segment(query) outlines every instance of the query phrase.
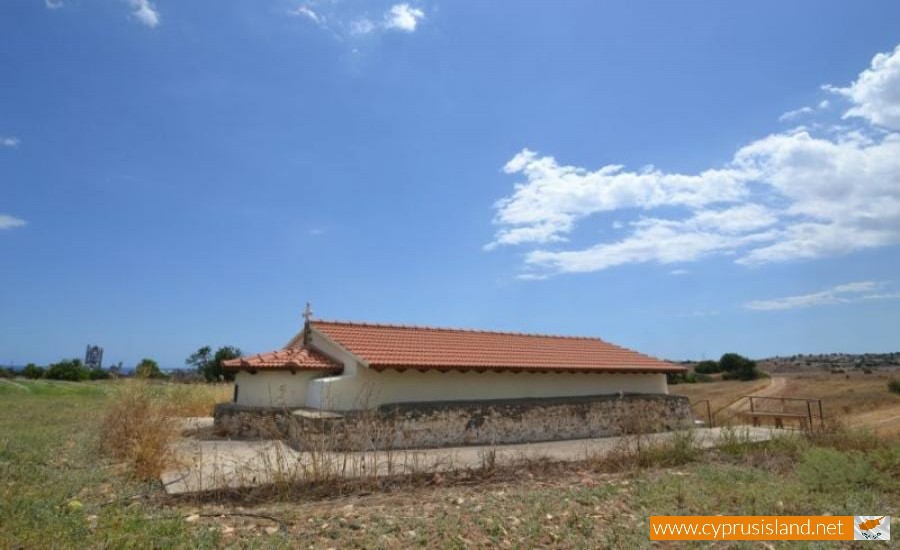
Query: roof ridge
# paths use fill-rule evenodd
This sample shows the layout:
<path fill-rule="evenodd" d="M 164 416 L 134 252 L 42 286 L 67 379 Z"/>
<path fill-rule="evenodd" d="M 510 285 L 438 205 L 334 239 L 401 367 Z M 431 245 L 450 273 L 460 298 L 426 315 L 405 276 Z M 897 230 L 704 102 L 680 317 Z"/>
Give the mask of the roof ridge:
<path fill-rule="evenodd" d="M 364 327 L 391 328 L 417 330 L 443 331 L 460 333 L 481 334 L 489 334 L 519 336 L 538 337 L 558 339 L 599 341 L 607 344 L 614 345 L 598 337 L 592 336 L 561 335 L 542 333 L 535 333 L 515 331 L 507 331 L 484 329 L 474 329 L 451 327 L 442 327 L 434 326 L 368 322 L 362 321 L 328 320 L 322 319 L 311 319 L 310 323 L 314 325 L 318 323 L 337 325 L 342 325 Z"/>

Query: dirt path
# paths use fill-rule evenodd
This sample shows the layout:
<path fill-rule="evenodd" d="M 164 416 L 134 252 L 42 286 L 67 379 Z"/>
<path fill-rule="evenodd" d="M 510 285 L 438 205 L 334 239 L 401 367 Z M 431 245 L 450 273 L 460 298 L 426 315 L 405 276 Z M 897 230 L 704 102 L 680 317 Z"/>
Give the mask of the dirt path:
<path fill-rule="evenodd" d="M 32 391 L 28 387 L 8 379 L 0 379 L 0 382 L 2 382 L 10 385 L 18 389 L 24 390 L 24 391 L 28 392 Z"/>
<path fill-rule="evenodd" d="M 877 433 L 886 435 L 895 434 L 900 434 L 900 406 L 894 406 L 851 415 L 847 417 L 847 424 L 851 427 L 865 427 L 873 429 Z"/>
<path fill-rule="evenodd" d="M 787 387 L 786 378 L 777 376 L 769 379 L 769 384 L 763 388 L 747 394 L 756 397 L 775 397 Z M 717 414 L 723 414 L 731 416 L 750 409 L 748 400 L 741 397 L 725 407 L 719 410 Z"/>

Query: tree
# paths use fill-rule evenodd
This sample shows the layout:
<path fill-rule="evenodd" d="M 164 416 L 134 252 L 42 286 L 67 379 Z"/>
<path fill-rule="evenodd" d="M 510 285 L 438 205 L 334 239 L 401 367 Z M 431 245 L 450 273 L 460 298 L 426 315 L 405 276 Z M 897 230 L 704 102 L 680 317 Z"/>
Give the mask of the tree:
<path fill-rule="evenodd" d="M 65 360 L 49 365 L 44 376 L 49 379 L 73 381 L 83 381 L 89 379 L 89 370 L 85 368 L 79 359 L 73 359 L 69 360 Z"/>
<path fill-rule="evenodd" d="M 149 379 L 154 378 L 164 378 L 165 374 L 160 369 L 156 361 L 148 358 L 143 358 L 138 364 L 135 369 L 135 376 L 139 378 Z"/>
<path fill-rule="evenodd" d="M 757 368 L 756 362 L 735 353 L 726 353 L 719 359 L 719 364 L 724 372 L 723 379 L 734 379 L 746 381 L 756 379 L 764 376 Z"/>
<path fill-rule="evenodd" d="M 185 364 L 192 366 L 196 371 L 199 374 L 206 378 L 205 373 L 207 369 L 207 366 L 211 360 L 212 350 L 210 346 L 203 346 L 193 353 L 185 360 Z"/>
<path fill-rule="evenodd" d="M 44 368 L 40 367 L 33 363 L 28 363 L 23 369 L 21 374 L 25 377 L 31 379 L 37 379 L 45 377 L 46 371 Z"/>
<path fill-rule="evenodd" d="M 203 346 L 186 359 L 185 363 L 192 366 L 208 381 L 228 380 L 230 381 L 234 379 L 234 374 L 230 372 L 225 372 L 222 366 L 223 361 L 240 357 L 243 354 L 239 348 L 232 346 L 223 346 L 216 350 L 213 355 L 212 348 L 208 346 Z"/>
<path fill-rule="evenodd" d="M 698 363 L 695 367 L 695 372 L 705 374 L 710 374 L 722 372 L 723 369 L 719 362 L 710 360 L 705 360 Z"/>
<path fill-rule="evenodd" d="M 45 374 L 45 370 L 38 366 L 33 363 L 28 363 L 24 368 L 22 372 L 23 376 L 30 379 L 36 379 L 43 378 Z"/>

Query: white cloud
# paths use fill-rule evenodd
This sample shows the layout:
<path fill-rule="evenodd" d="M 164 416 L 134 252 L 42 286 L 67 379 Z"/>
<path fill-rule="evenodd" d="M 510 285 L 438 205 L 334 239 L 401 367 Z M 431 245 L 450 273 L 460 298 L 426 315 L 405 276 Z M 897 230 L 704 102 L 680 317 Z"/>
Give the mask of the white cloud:
<path fill-rule="evenodd" d="M 675 269 L 671 271 L 670 270 L 670 275 L 677 276 L 681 276 L 686 275 L 690 273 L 690 271 L 686 269 Z"/>
<path fill-rule="evenodd" d="M 128 0 L 129 4 L 133 9 L 131 16 L 147 27 L 154 28 L 160 24 L 160 16 L 158 11 L 150 0 Z"/>
<path fill-rule="evenodd" d="M 299 16 L 307 19 L 322 29 L 332 33 L 336 39 L 343 40 L 347 38 L 358 37 L 392 31 L 411 33 L 417 30 L 419 24 L 426 16 L 424 9 L 405 3 L 394 4 L 385 11 L 374 14 L 355 5 L 325 0 L 306 0 L 286 13 L 293 16 Z"/>
<path fill-rule="evenodd" d="M 752 251 L 738 262 L 751 264 L 838 255 L 850 252 L 900 243 L 900 135 L 893 134 L 876 141 L 847 133 L 841 134 L 837 139 L 817 138 L 802 130 L 796 133 L 772 135 L 741 149 L 735 157 L 735 162 L 757 173 L 760 181 L 785 200 L 787 205 L 782 211 L 783 230 L 778 242 Z"/>
<path fill-rule="evenodd" d="M 884 287 L 883 283 L 868 281 L 863 281 L 841 285 L 822 291 L 809 294 L 786 297 L 768 300 L 760 300 L 748 302 L 743 306 L 747 309 L 759 311 L 784 310 L 836 304 L 845 304 L 862 301 L 893 299 L 900 298 L 900 292 L 880 293 L 875 292 Z"/>
<path fill-rule="evenodd" d="M 800 108 L 786 112 L 781 115 L 778 120 L 781 121 L 787 121 L 792 120 L 799 117 L 803 115 L 814 113 L 814 109 L 807 106 L 805 106 Z"/>
<path fill-rule="evenodd" d="M 14 228 L 26 225 L 27 222 L 21 219 L 8 215 L 4 214 L 0 214 L 0 230 Z"/>
<path fill-rule="evenodd" d="M 0 136 L 0 146 L 13 148 L 17 148 L 20 143 L 19 137 L 11 136 Z"/>
<path fill-rule="evenodd" d="M 695 317 L 708 317 L 717 316 L 720 312 L 717 310 L 704 310 L 695 310 L 684 313 L 677 314 L 676 317 L 688 318 Z"/>
<path fill-rule="evenodd" d="M 504 171 L 509 174 L 523 173 L 528 183 L 516 185 L 513 195 L 497 202 L 495 223 L 503 227 L 488 248 L 510 244 L 560 242 L 566 240 L 565 235 L 572 231 L 577 221 L 593 214 L 627 208 L 650 209 L 667 205 L 700 207 L 715 203 L 732 202 L 741 198 L 746 192 L 736 178 L 737 172 L 729 170 L 710 170 L 697 175 L 667 174 L 652 168 L 638 172 L 626 172 L 621 165 L 608 165 L 592 172 L 578 167 L 559 165 L 553 157 L 539 157 L 536 153 L 525 148 L 505 165 Z"/>
<path fill-rule="evenodd" d="M 325 19 L 321 16 L 308 5 L 302 5 L 288 11 L 288 15 L 300 16 L 305 17 L 317 24 L 323 24 Z"/>
<path fill-rule="evenodd" d="M 751 265 L 841 255 L 860 250 L 900 244 L 900 134 L 868 128 L 812 126 L 818 130 L 799 128 L 766 136 L 737 149 L 730 163 L 694 173 L 672 173 L 649 167 L 633 172 L 613 163 L 594 170 L 560 164 L 555 158 L 524 149 L 505 164 L 504 172 L 522 177 L 510 195 L 495 202 L 495 239 L 484 248 L 516 245 L 533 247 L 524 257 L 529 273 L 548 275 L 567 272 L 590 272 L 621 265 L 646 262 L 668 264 L 693 261 L 712 255 L 732 255 L 738 264 Z M 637 218 L 621 238 L 580 247 L 567 246 L 581 219 L 615 213 L 617 222 L 625 212 Z M 900 94 L 891 105 L 883 94 L 879 112 L 888 114 L 900 106 Z M 872 65 L 883 68 L 885 60 Z"/>
<path fill-rule="evenodd" d="M 870 67 L 862 72 L 856 81 L 847 87 L 841 88 L 826 85 L 826 89 L 849 99 L 853 105 L 843 117 L 861 117 L 874 124 L 894 130 L 900 130 L 900 44 L 892 52 L 876 54 L 872 60 Z"/>
<path fill-rule="evenodd" d="M 351 34 L 362 35 L 371 33 L 377 29 L 376 25 L 370 20 L 366 18 L 362 18 L 351 22 L 350 29 Z"/>
<path fill-rule="evenodd" d="M 745 208 L 755 209 L 762 208 L 755 205 L 744 207 L 715 211 L 701 211 L 692 217 L 681 221 L 654 218 L 642 219 L 632 223 L 634 230 L 630 235 L 619 241 L 611 243 L 602 243 L 583 250 L 567 251 L 555 251 L 537 250 L 526 254 L 526 263 L 533 267 L 561 273 L 590 272 L 633 263 L 655 262 L 661 264 L 668 264 L 695 261 L 716 253 L 723 253 L 759 242 L 767 242 L 776 238 L 777 231 L 752 232 L 757 223 L 749 220 L 735 222 L 725 221 L 731 214 L 742 218 Z M 767 213 L 759 222 L 765 222 L 771 216 Z"/>
<path fill-rule="evenodd" d="M 48 9 L 54 10 L 63 7 L 63 1 L 61 0 L 45 0 L 45 7 Z"/>
<path fill-rule="evenodd" d="M 818 103 L 818 108 L 821 110 L 828 109 L 830 106 L 830 101 L 826 99 L 827 100 L 823 100 Z"/>
<path fill-rule="evenodd" d="M 392 6 L 385 16 L 385 26 L 389 29 L 396 29 L 407 32 L 413 32 L 415 31 L 419 21 L 425 17 L 425 13 L 420 9 L 411 7 L 409 4 L 401 3 Z"/>

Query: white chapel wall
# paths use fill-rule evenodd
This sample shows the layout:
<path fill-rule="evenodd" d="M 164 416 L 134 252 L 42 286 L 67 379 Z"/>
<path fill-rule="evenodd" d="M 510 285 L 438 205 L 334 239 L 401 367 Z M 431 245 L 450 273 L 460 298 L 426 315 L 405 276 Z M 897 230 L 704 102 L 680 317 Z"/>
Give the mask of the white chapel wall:
<path fill-rule="evenodd" d="M 268 407 L 301 407 L 306 406 L 306 399 L 309 382 L 313 379 L 323 374 L 319 372 L 305 371 L 298 371 L 292 375 L 290 371 L 258 369 L 256 375 L 243 371 L 236 373 L 235 382 L 238 388 L 237 404 L 249 406 Z"/>
<path fill-rule="evenodd" d="M 621 393 L 668 394 L 665 374 L 559 373 L 448 372 L 407 370 L 403 372 L 392 370 L 377 372 L 363 367 L 358 369 L 355 375 L 321 378 L 311 382 L 307 400 L 308 406 L 336 410 L 350 410 L 375 407 L 383 404 L 436 401 L 452 401 L 604 395 Z"/>

